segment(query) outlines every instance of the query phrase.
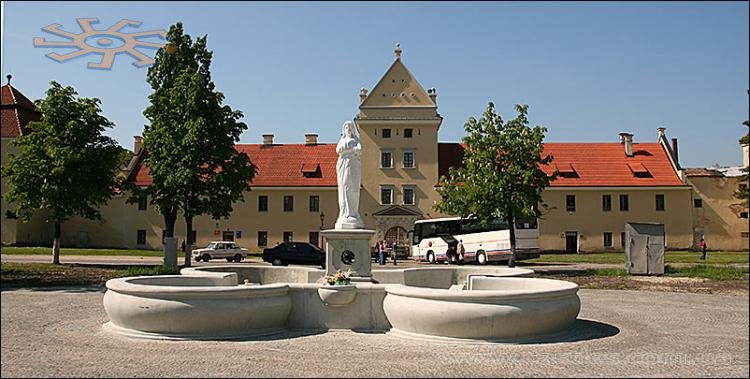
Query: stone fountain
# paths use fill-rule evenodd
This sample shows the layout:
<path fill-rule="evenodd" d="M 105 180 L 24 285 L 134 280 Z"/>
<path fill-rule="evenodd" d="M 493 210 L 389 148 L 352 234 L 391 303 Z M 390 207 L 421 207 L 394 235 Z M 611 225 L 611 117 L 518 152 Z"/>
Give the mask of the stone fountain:
<path fill-rule="evenodd" d="M 325 270 L 306 267 L 277 267 L 260 264 L 245 264 L 183 268 L 180 275 L 117 278 L 107 281 L 103 305 L 111 321 L 102 326 L 106 331 L 130 337 L 157 339 L 246 339 L 290 330 L 320 330 L 343 329 L 363 331 L 389 332 L 398 336 L 466 341 L 515 341 L 564 332 L 573 324 L 580 310 L 577 284 L 558 280 L 528 278 L 534 271 L 516 268 L 464 266 L 414 268 L 372 271 L 369 242 L 375 231 L 365 229 L 358 211 L 361 176 L 360 158 L 362 147 L 355 123 L 348 121 L 342 125 L 341 138 L 336 146 L 339 213 L 334 229 L 323 231 L 327 258 Z M 354 285 L 342 290 L 343 302 L 320 295 L 319 279 L 339 271 L 349 271 Z"/>

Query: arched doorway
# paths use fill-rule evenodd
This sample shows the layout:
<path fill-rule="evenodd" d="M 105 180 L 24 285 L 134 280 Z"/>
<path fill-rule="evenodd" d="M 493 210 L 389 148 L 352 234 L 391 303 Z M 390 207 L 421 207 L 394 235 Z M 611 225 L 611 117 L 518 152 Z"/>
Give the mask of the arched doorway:
<path fill-rule="evenodd" d="M 386 243 L 390 246 L 394 245 L 394 243 L 399 246 L 403 246 L 408 245 L 407 236 L 407 231 L 402 227 L 396 226 L 387 230 L 385 237 Z"/>

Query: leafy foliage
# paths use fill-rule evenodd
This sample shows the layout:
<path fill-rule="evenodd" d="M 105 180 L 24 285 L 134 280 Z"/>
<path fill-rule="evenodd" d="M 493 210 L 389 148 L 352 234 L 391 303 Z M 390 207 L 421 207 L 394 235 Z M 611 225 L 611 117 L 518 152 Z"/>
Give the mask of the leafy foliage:
<path fill-rule="evenodd" d="M 16 202 L 16 215 L 27 222 L 38 211 L 43 210 L 47 221 L 55 223 L 55 246 L 59 246 L 60 224 L 75 215 L 90 219 L 100 219 L 99 207 L 107 203 L 118 183 L 115 175 L 121 158 L 120 149 L 114 140 L 101 134 L 105 129 L 114 126 L 109 120 L 101 115 L 100 102 L 97 98 L 76 98 L 77 93 L 71 86 L 63 87 L 56 82 L 52 81 L 44 99 L 36 101 L 36 107 L 42 112 L 42 120 L 27 124 L 29 132 L 13 140 L 12 145 L 19 148 L 19 155 L 9 154 L 9 162 L 2 170 L 2 175 L 8 179 L 8 192 L 4 195 L 7 202 Z M 54 263 L 59 263 L 59 247 L 52 250 Z"/>
<path fill-rule="evenodd" d="M 435 208 L 440 211 L 465 217 L 472 215 L 477 217 L 483 224 L 488 224 L 498 216 L 512 222 L 515 218 L 537 217 L 541 215 L 538 204 L 542 204 L 541 191 L 548 186 L 551 178 L 541 169 L 540 165 L 547 165 L 553 158 L 548 155 L 542 158 L 543 148 L 542 142 L 546 128 L 540 126 L 528 127 L 527 105 L 516 105 L 518 116 L 506 124 L 494 110 L 494 105 L 490 102 L 484 115 L 478 120 L 471 117 L 465 125 L 466 135 L 463 139 L 465 149 L 462 168 L 450 167 L 448 178 L 441 177 L 442 188 L 441 192 L 442 202 L 438 203 Z"/>
<path fill-rule="evenodd" d="M 516 105 L 517 117 L 509 122 L 503 122 L 501 116 L 495 112 L 493 103 L 490 102 L 483 116 L 478 120 L 471 116 L 464 127 L 467 134 L 463 139 L 465 149 L 462 167 L 450 168 L 448 177 L 441 177 L 442 188 L 441 193 L 442 201 L 435 205 L 435 209 L 442 212 L 466 217 L 473 216 L 486 226 L 494 219 L 499 217 L 509 221 L 511 226 L 511 249 L 515 252 L 515 221 L 519 218 L 537 217 L 541 215 L 539 206 L 547 207 L 542 201 L 541 193 L 549 185 L 551 178 L 541 169 L 541 165 L 548 165 L 553 158 L 548 155 L 543 157 L 543 141 L 546 128 L 539 126 L 529 127 L 527 117 L 528 105 Z"/>
<path fill-rule="evenodd" d="M 177 211 L 181 210 L 190 225 L 194 216 L 210 213 L 214 218 L 228 217 L 232 210 L 232 203 L 242 200 L 242 194 L 254 176 L 255 168 L 248 156 L 235 150 L 234 145 L 248 125 L 238 121 L 243 117 L 242 113 L 222 104 L 224 95 L 216 90 L 211 78 L 210 67 L 212 56 L 206 45 L 207 37 L 198 38 L 194 43 L 189 35 L 183 33 L 182 23 L 178 23 L 169 29 L 167 46 L 156 53 L 155 64 L 148 69 L 147 81 L 154 91 L 149 97 L 150 104 L 143 113 L 151 124 L 145 126 L 143 143 L 147 153 L 145 161 L 153 181 L 150 187 L 143 189 L 132 188 L 133 192 L 130 200 L 134 202 L 145 193 L 165 218 L 166 236 L 173 237 Z"/>

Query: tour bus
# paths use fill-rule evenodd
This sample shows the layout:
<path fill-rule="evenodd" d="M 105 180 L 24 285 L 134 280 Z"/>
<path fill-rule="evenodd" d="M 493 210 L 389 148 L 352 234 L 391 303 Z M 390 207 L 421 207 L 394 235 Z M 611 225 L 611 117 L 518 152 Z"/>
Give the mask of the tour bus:
<path fill-rule="evenodd" d="M 465 249 L 464 261 L 485 264 L 490 261 L 507 261 L 511 256 L 509 224 L 501 219 L 494 220 L 490 225 L 482 226 L 476 218 L 467 218 L 453 217 L 435 219 L 419 220 L 415 222 L 412 238 L 412 259 L 432 263 L 446 261 L 449 247 L 455 249 L 459 241 L 462 241 Z M 539 232 L 537 222 L 533 220 L 517 220 L 515 229 L 516 241 L 516 260 L 529 259 L 539 257 Z"/>

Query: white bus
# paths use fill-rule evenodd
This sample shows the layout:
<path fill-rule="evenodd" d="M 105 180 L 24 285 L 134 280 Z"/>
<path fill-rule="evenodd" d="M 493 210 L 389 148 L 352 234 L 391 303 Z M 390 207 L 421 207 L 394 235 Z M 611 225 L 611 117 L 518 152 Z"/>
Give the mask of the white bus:
<path fill-rule="evenodd" d="M 463 243 L 465 250 L 465 262 L 476 262 L 483 265 L 489 261 L 507 261 L 511 256 L 509 226 L 507 222 L 497 219 L 488 226 L 482 226 L 475 218 L 463 219 L 459 217 L 419 220 L 415 222 L 412 238 L 411 259 L 433 263 L 447 260 L 446 253 L 450 247 L 455 249 L 460 239 Z M 539 257 L 539 232 L 536 220 L 518 220 L 516 224 L 516 260 L 529 259 Z"/>

